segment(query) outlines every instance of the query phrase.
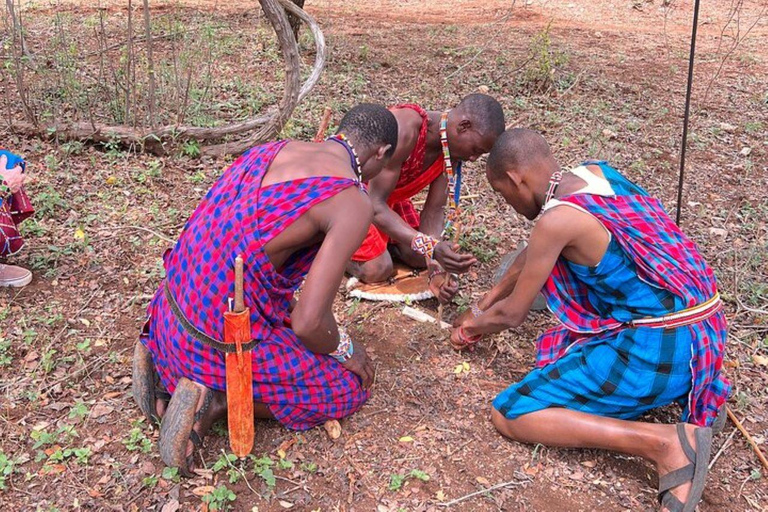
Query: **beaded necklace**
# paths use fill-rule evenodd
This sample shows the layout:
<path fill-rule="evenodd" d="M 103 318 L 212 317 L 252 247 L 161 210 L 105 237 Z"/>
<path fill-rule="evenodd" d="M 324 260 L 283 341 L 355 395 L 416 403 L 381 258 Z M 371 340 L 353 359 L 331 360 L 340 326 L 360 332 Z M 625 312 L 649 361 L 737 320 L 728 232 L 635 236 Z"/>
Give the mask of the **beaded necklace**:
<path fill-rule="evenodd" d="M 362 185 L 362 168 L 357 154 L 349 138 L 342 133 L 340 133 L 325 139 L 337 143 L 344 147 L 349 156 L 351 166 L 357 177 L 357 181 L 359 185 Z"/>
<path fill-rule="evenodd" d="M 549 182 L 549 186 L 547 192 L 545 196 L 544 205 L 546 205 L 554 196 L 558 188 L 562 178 L 562 171 L 558 170 L 552 174 L 552 176 Z"/>
<path fill-rule="evenodd" d="M 455 172 L 453 168 L 449 149 L 447 133 L 447 121 L 450 110 L 446 110 L 441 114 L 440 125 L 440 137 L 444 162 L 445 174 L 448 180 L 448 198 L 447 202 L 448 210 L 447 220 L 444 228 L 443 235 L 456 219 L 457 220 L 459 213 L 458 205 L 460 200 L 461 178 L 461 162 L 458 162 Z"/>

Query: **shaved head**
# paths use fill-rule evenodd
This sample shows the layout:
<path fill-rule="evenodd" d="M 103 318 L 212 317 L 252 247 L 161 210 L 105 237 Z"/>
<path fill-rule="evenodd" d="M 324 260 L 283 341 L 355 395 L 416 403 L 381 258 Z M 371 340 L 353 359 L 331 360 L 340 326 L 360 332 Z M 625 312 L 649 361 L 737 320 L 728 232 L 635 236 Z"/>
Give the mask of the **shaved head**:
<path fill-rule="evenodd" d="M 476 93 L 465 96 L 455 109 L 460 112 L 470 120 L 475 130 L 476 130 L 484 136 L 498 137 L 505 129 L 505 121 L 502 107 L 497 100 L 490 96 L 480 93 Z"/>
<path fill-rule="evenodd" d="M 551 176 L 559 167 L 545 139 L 538 133 L 528 129 L 517 128 L 506 131 L 499 137 L 493 147 L 487 160 L 486 175 L 492 188 L 503 196 L 506 202 L 512 206 L 517 212 L 532 220 L 539 214 L 543 205 L 542 200 Z"/>
<path fill-rule="evenodd" d="M 490 180 L 497 180 L 503 178 L 509 170 L 515 170 L 521 172 L 525 170 L 539 167 L 543 163 L 553 157 L 549 146 L 545 139 L 539 133 L 532 130 L 521 128 L 514 128 L 501 134 L 494 145 L 487 160 L 487 173 Z"/>

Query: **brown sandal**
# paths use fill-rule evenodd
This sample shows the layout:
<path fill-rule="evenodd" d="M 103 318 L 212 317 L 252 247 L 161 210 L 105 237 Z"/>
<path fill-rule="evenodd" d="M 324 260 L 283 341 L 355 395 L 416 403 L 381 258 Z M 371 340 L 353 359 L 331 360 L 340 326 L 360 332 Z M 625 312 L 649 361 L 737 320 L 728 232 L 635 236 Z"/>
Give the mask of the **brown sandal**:
<path fill-rule="evenodd" d="M 163 389 L 159 381 L 159 377 L 155 369 L 151 354 L 141 341 L 137 341 L 134 352 L 132 371 L 132 390 L 134 398 L 142 412 L 150 424 L 160 424 L 161 420 L 157 410 L 157 400 L 170 401 L 171 397 L 169 393 Z"/>
<path fill-rule="evenodd" d="M 177 385 L 161 423 L 159 446 L 161 457 L 167 466 L 179 468 L 179 472 L 184 476 L 189 477 L 194 476 L 192 469 L 194 462 L 194 452 L 187 457 L 186 453 L 189 440 L 198 449 L 202 447 L 203 440 L 193 427 L 206 413 L 212 401 L 213 393 L 210 389 L 206 394 L 202 406 L 196 411 L 197 405 L 202 391 L 199 386 L 186 378 L 182 378 Z"/>

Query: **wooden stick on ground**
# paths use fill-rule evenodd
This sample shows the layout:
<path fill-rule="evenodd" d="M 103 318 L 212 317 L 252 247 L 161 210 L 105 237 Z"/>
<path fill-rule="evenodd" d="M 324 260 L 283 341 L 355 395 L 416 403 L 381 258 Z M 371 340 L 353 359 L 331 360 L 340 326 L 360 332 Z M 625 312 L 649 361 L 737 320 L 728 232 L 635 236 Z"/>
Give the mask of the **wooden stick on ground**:
<path fill-rule="evenodd" d="M 752 447 L 754 451 L 757 455 L 764 468 L 768 470 L 768 461 L 754 440 L 742 424 L 733 413 L 729 407 L 727 407 L 727 414 L 730 419 L 741 432 Z"/>
<path fill-rule="evenodd" d="M 317 132 L 314 138 L 314 142 L 321 142 L 325 137 L 325 133 L 330 123 L 331 118 L 332 114 L 332 110 L 330 107 L 326 107 L 324 111 L 323 116 Z"/>

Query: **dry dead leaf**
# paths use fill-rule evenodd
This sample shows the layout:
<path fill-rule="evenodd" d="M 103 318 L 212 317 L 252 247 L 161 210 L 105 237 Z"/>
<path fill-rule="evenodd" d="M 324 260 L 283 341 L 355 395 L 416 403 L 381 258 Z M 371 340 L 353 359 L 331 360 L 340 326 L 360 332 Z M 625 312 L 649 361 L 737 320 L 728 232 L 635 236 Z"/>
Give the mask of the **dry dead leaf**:
<path fill-rule="evenodd" d="M 215 487 L 210 485 L 205 485 L 207 486 L 200 486 L 193 489 L 192 488 L 192 493 L 197 496 L 201 497 L 206 495 L 209 494 L 215 490 Z"/>
<path fill-rule="evenodd" d="M 108 415 L 114 411 L 113 407 L 102 404 L 96 404 L 91 410 L 91 418 L 99 418 Z"/>
<path fill-rule="evenodd" d="M 409 443 L 414 441 L 414 438 L 410 436 L 404 436 L 400 438 L 399 437 L 399 442 L 404 443 Z"/>
<path fill-rule="evenodd" d="M 180 509 L 180 505 L 179 501 L 175 499 L 172 499 L 169 501 L 162 507 L 161 512 L 176 512 Z"/>
<path fill-rule="evenodd" d="M 490 485 L 490 482 L 486 478 L 478 476 L 477 478 L 476 476 L 476 481 L 482 485 L 486 486 Z"/>
<path fill-rule="evenodd" d="M 588 460 L 590 461 L 585 461 L 581 462 L 581 465 L 586 467 L 589 468 L 594 468 L 596 465 L 596 461 Z"/>
<path fill-rule="evenodd" d="M 753 362 L 759 365 L 764 366 L 768 366 L 768 357 L 760 355 L 753 355 L 752 360 L 753 358 Z"/>
<path fill-rule="evenodd" d="M 281 500 L 280 499 L 279 503 L 282 508 L 289 509 L 293 507 L 295 505 L 292 503 L 287 501 Z"/>

